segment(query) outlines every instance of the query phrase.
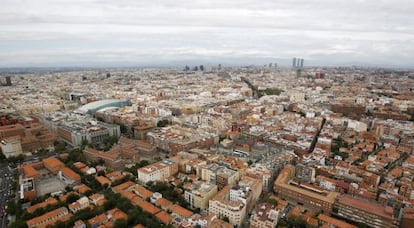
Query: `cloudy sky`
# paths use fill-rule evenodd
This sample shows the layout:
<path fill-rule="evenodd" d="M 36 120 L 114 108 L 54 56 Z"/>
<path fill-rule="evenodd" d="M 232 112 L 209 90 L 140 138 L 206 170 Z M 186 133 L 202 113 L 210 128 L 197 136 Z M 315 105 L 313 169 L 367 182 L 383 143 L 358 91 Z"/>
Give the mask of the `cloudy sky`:
<path fill-rule="evenodd" d="M 0 67 L 45 66 L 136 66 L 179 65 L 184 63 L 213 64 L 221 63 L 232 64 L 264 64 L 270 62 L 277 62 L 281 65 L 289 65 L 293 56 L 305 58 L 305 65 L 346 65 L 393 66 L 414 67 L 414 0 L 253 0 L 93 0 L 0 0 Z"/>

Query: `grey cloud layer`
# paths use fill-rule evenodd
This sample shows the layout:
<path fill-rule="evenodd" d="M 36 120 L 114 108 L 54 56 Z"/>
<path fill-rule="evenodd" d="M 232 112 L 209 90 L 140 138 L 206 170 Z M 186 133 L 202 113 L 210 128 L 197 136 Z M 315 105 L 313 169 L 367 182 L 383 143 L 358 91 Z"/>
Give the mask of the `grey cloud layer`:
<path fill-rule="evenodd" d="M 174 1 L 144 0 L 136 1 L 122 0 L 118 1 L 100 0 L 92 1 L 70 0 L 38 0 L 34 1 L 0 0 L 0 67 L 33 65 L 76 64 L 125 62 L 137 64 L 143 63 L 194 60 L 217 62 L 230 59 L 241 61 L 280 59 L 289 59 L 294 56 L 305 57 L 310 63 L 322 65 L 362 63 L 360 64 L 414 66 L 411 60 L 414 56 L 414 21 L 410 12 L 414 12 L 414 1 L 408 0 L 368 1 L 358 0 L 336 1 L 329 0 L 299 1 L 282 0 L 262 1 L 243 0 L 233 1 Z"/>

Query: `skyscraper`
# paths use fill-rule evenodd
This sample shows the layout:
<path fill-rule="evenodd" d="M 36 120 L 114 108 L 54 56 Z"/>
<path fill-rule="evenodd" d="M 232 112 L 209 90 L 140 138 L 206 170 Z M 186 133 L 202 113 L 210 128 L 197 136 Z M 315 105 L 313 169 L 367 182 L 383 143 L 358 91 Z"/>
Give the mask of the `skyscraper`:
<path fill-rule="evenodd" d="M 302 59 L 304 58 L 300 59 L 300 67 L 303 68 L 304 64 L 304 59 Z"/>
<path fill-rule="evenodd" d="M 295 56 L 292 61 L 292 67 L 296 67 L 296 63 L 297 61 Z"/>

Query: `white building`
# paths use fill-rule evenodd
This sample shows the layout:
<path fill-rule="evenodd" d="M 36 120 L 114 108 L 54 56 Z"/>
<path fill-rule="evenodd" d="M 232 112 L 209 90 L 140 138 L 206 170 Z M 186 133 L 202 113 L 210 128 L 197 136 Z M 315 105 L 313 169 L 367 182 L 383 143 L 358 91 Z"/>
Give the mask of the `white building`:
<path fill-rule="evenodd" d="M 86 208 L 90 206 L 89 199 L 85 196 L 83 197 L 82 197 L 75 202 L 71 203 L 69 206 L 69 208 L 72 213 L 76 213 L 76 212 Z"/>
<path fill-rule="evenodd" d="M 209 200 L 216 194 L 218 190 L 217 185 L 213 184 L 205 183 L 200 181 L 196 181 L 188 188 L 186 188 L 184 195 L 185 199 L 190 205 L 193 208 L 199 208 L 202 210 L 207 210 L 209 205 Z"/>
<path fill-rule="evenodd" d="M 219 192 L 209 201 L 209 213 L 217 216 L 222 219 L 225 217 L 228 218 L 230 223 L 234 225 L 240 226 L 245 217 L 246 213 L 247 204 L 240 200 L 232 201 L 230 199 L 230 191 L 232 187 L 228 185 Z"/>
<path fill-rule="evenodd" d="M 21 145 L 20 138 L 18 137 L 9 137 L 11 138 L 6 138 L 1 141 L 0 146 L 2 152 L 6 158 L 15 157 L 20 155 L 23 153 Z"/>
<path fill-rule="evenodd" d="M 156 163 L 140 168 L 137 170 L 138 176 L 138 180 L 143 183 L 146 183 L 150 181 L 162 181 L 178 172 L 178 164 L 171 160 L 167 159 L 160 162 Z"/>
<path fill-rule="evenodd" d="M 269 203 L 263 203 L 257 205 L 250 218 L 250 226 L 253 227 L 273 228 L 277 226 L 279 215 L 279 210 L 275 209 L 275 206 Z"/>

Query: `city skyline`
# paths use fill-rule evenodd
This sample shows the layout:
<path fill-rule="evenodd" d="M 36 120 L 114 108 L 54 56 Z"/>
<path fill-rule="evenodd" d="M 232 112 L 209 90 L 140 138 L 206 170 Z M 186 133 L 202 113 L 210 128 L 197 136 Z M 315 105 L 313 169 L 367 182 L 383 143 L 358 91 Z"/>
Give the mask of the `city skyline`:
<path fill-rule="evenodd" d="M 264 64 L 277 62 L 279 66 L 290 66 L 293 56 L 300 56 L 306 60 L 306 65 L 348 66 L 352 65 L 382 67 L 413 67 L 411 60 L 414 56 L 414 25 L 410 20 L 410 14 L 414 9 L 414 5 L 401 1 L 347 1 L 333 2 L 324 0 L 320 1 L 263 1 L 259 3 L 255 1 L 203 1 L 166 3 L 162 1 L 120 1 L 116 2 L 108 1 L 49 1 L 45 0 L 34 2 L 14 1 L 4 0 L 0 12 L 0 67 L 94 67 L 139 66 L 174 66 L 186 64 Z"/>

